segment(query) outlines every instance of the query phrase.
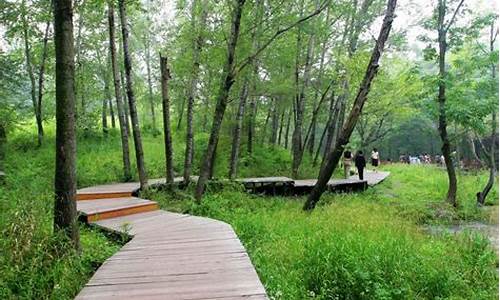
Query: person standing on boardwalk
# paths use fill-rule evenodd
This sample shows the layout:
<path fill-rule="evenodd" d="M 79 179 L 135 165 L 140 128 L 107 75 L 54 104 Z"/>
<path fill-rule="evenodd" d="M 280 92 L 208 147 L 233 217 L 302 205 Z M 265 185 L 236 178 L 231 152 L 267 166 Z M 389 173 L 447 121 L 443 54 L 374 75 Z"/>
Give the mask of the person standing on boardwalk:
<path fill-rule="evenodd" d="M 348 179 L 350 175 L 350 171 L 352 163 L 352 154 L 349 150 L 345 150 L 347 151 L 344 151 L 343 160 L 344 174 L 344 178 L 347 179 Z"/>
<path fill-rule="evenodd" d="M 378 166 L 379 166 L 379 153 L 377 149 L 378 148 L 373 148 L 373 150 L 371 154 L 371 163 L 374 168 L 374 171 L 376 171 Z"/>
<path fill-rule="evenodd" d="M 359 149 L 355 158 L 355 165 L 358 171 L 358 175 L 360 180 L 363 180 L 363 172 L 366 165 L 366 161 L 362 151 L 360 150 Z"/>

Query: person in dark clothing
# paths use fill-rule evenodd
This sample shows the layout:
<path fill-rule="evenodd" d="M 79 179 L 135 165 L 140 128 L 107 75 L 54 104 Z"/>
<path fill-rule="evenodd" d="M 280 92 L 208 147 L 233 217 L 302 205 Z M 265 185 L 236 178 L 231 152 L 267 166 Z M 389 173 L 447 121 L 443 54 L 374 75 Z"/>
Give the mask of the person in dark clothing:
<path fill-rule="evenodd" d="M 366 165 L 366 161 L 362 151 L 360 150 L 359 149 L 355 158 L 355 165 L 358 171 L 359 179 L 362 180 L 363 180 L 363 172 Z"/>

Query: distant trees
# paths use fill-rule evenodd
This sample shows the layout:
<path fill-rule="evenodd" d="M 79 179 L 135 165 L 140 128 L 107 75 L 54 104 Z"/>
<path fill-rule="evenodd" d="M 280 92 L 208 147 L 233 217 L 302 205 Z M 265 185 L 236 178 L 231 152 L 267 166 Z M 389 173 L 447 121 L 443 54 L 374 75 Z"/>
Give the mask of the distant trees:
<path fill-rule="evenodd" d="M 165 22 L 164 1 L 131 2 L 120 1 L 95 2 L 77 1 L 75 7 L 75 77 L 76 127 L 85 139 L 101 129 L 111 143 L 114 139 L 113 126 L 115 110 L 118 118 L 124 181 L 133 179 L 128 136 L 133 135 L 138 174 L 142 187 L 146 186 L 147 178 L 141 135 L 150 133 L 157 139 L 158 91 L 162 93 L 166 178 L 173 182 L 174 164 L 172 139 L 182 132 L 179 171 L 186 183 L 197 173 L 196 199 L 200 202 L 207 180 L 224 172 L 231 180 L 259 160 L 262 151 L 281 151 L 286 148 L 290 157 L 289 176 L 300 177 L 321 166 L 323 181 L 335 162 L 338 149 L 347 142 L 350 148 L 367 148 L 375 145 L 383 149 L 382 156 L 393 158 L 413 149 L 435 153 L 442 138 L 446 158 L 456 150 L 458 157 L 466 155 L 481 158 L 483 166 L 491 166 L 492 129 L 496 133 L 497 113 L 492 102 L 496 90 L 491 83 L 497 80 L 495 67 L 491 68 L 491 57 L 497 55 L 494 37 L 489 52 L 484 42 L 486 35 L 477 33 L 488 23 L 485 16 L 469 16 L 462 0 L 439 0 L 433 15 L 420 24 L 426 31 L 429 47 L 420 51 L 407 47 L 404 31 L 394 32 L 386 43 L 390 54 L 371 85 L 372 69 L 367 72 L 366 63 L 373 59 L 371 28 L 383 14 L 387 0 L 342 1 L 338 0 L 232 1 L 196 0 L 177 1 L 176 23 Z M 16 92 L 1 93 L 0 118 L 7 130 L 19 119 L 21 124 L 34 114 L 38 145 L 42 144 L 44 120 L 50 120 L 54 115 L 53 86 L 51 24 L 46 11 L 50 4 L 49 0 L 37 1 L 20 0 L 3 3 L 0 22 L 6 29 L 6 37 L 14 49 L 3 54 L 10 65 L 21 66 L 19 80 L 15 85 L 0 78 L 0 82 Z M 456 205 L 456 177 L 450 174 L 449 202 Z M 168 68 L 165 57 L 153 59 L 160 50 L 168 50 Z M 115 24 L 114 7 L 118 2 L 120 24 Z M 362 110 L 358 107 L 367 96 L 369 88 L 370 95 L 367 107 Z M 425 138 L 425 143 L 413 142 L 414 137 Z M 142 64 L 133 67 L 132 60 L 138 58 Z M 115 25 L 122 32 L 115 37 Z M 169 128 L 173 118 L 178 126 Z M 487 188 L 477 195 L 487 195 Z M 454 168 L 449 162 L 448 173 Z M 349 107 L 355 108 L 350 116 Z"/>
<path fill-rule="evenodd" d="M 388 0 L 384 19 L 369 62 L 362 82 L 361 83 L 351 111 L 345 123 L 340 132 L 339 137 L 334 149 L 327 156 L 324 166 L 322 166 L 317 182 L 307 199 L 304 205 L 304 210 L 309 210 L 313 209 L 325 190 L 328 182 L 343 153 L 345 145 L 347 144 L 359 118 L 368 95 L 372 81 L 378 72 L 379 65 L 378 63 L 391 29 L 397 0 Z"/>
<path fill-rule="evenodd" d="M 54 0 L 54 33 L 56 68 L 56 143 L 55 190 L 54 219 L 54 231 L 61 231 L 72 241 L 74 248 L 79 249 L 79 229 L 77 221 L 76 202 L 76 145 L 75 122 L 75 112 L 76 104 L 74 86 L 74 54 L 73 23 L 72 19 L 73 11 L 71 0 Z"/>

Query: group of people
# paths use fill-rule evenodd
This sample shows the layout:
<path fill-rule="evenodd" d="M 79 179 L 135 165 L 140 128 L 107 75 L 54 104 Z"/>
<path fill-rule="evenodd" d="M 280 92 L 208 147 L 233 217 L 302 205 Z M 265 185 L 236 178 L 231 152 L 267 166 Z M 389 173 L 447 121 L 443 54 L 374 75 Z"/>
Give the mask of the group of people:
<path fill-rule="evenodd" d="M 343 161 L 344 176 L 346 179 L 350 177 L 351 168 L 353 161 L 358 173 L 360 181 L 364 179 L 364 170 L 366 166 L 366 160 L 362 150 L 358 150 L 354 157 L 350 150 L 346 149 L 344 152 L 342 163 Z M 380 163 L 380 157 L 377 148 L 373 148 L 371 155 L 371 163 L 375 170 L 375 172 Z"/>
<path fill-rule="evenodd" d="M 430 164 L 435 163 L 439 165 L 443 164 L 444 166 L 444 157 L 441 155 L 437 155 L 433 158 L 432 156 L 427 153 L 423 154 L 413 156 L 409 154 L 405 155 L 400 155 L 400 161 L 401 163 L 412 164 Z"/>

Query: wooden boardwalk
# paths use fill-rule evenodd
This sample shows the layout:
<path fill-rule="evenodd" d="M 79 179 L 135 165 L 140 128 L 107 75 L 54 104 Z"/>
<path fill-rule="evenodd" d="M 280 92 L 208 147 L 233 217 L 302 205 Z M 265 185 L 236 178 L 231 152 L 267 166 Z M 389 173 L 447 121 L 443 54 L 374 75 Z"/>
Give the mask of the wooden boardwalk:
<path fill-rule="evenodd" d="M 101 266 L 75 299 L 252 299 L 267 299 L 265 290 L 244 248 L 230 225 L 223 222 L 207 218 L 173 213 L 160 210 L 156 202 L 145 199 L 137 198 L 139 182 L 110 184 L 78 189 L 77 208 L 83 221 L 116 232 L 123 233 L 133 236 L 131 240 Z M 254 192 L 269 191 L 273 193 L 298 194 L 309 192 L 316 183 L 316 179 L 295 180 L 285 177 L 242 178 L 237 181 Z M 354 176 L 348 179 L 331 179 L 328 185 L 329 191 L 353 191 L 366 189 L 367 185 L 374 186 L 389 176 L 389 172 L 375 172 L 367 171 L 363 182 Z M 151 179 L 149 185 L 163 185 L 166 179 Z M 179 177 L 174 180 L 180 184 L 183 179 Z"/>
<path fill-rule="evenodd" d="M 364 180 L 366 180 L 369 186 L 374 186 L 380 183 L 387 178 L 390 174 L 390 172 L 382 171 L 375 171 L 365 170 L 364 175 Z M 355 180 L 359 180 L 359 179 L 358 175 L 354 175 L 349 178 Z"/>
<path fill-rule="evenodd" d="M 138 183 L 125 183 L 92 187 L 79 190 L 79 196 L 87 201 L 77 201 L 78 211 L 87 222 L 107 229 L 132 235 L 132 239 L 100 267 L 75 299 L 267 299 L 265 290 L 244 248 L 230 225 L 213 219 L 173 213 L 160 210 L 155 202 L 131 196 L 138 190 Z M 151 181 L 152 183 L 165 181 L 160 179 Z M 98 196 L 93 201 L 90 195 Z M 117 192 L 124 196 L 117 197 Z"/>

